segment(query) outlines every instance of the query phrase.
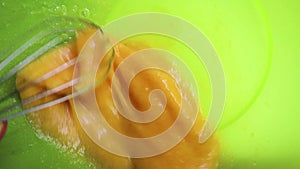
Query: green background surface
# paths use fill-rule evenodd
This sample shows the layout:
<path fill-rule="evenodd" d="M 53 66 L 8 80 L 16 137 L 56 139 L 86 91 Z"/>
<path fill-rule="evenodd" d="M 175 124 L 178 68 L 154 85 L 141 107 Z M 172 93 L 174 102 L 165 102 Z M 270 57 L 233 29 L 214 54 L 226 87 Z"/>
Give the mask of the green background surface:
<path fill-rule="evenodd" d="M 113 1 L 109 0 L 81 1 L 77 0 L 71 1 L 46 1 L 18 0 L 14 1 L 0 0 L 0 53 L 10 47 L 13 41 L 34 25 L 48 17 L 65 15 L 86 18 L 101 26 L 119 17 L 138 12 L 163 12 L 175 15 L 183 18 L 197 26 L 211 41 L 217 50 L 225 70 L 227 90 L 226 105 L 221 123 L 218 130 L 222 148 L 219 168 L 224 169 L 279 169 L 284 168 L 295 169 L 300 168 L 300 163 L 296 160 L 300 159 L 300 127 L 298 120 L 300 120 L 300 109 L 298 105 L 300 90 L 299 68 L 300 64 L 299 34 L 300 20 L 299 4 L 296 0 L 284 1 L 273 1 L 269 0 L 257 1 L 252 0 L 242 1 L 235 0 L 223 1 L 162 1 Z M 24 118 L 24 116 L 10 121 L 7 135 L 0 142 L 0 169 L 17 168 L 92 168 L 84 159 L 73 154 L 64 152 L 51 143 L 36 136 Z M 204 91 L 202 100 L 204 113 L 208 111 L 209 103 L 209 91 Z"/>

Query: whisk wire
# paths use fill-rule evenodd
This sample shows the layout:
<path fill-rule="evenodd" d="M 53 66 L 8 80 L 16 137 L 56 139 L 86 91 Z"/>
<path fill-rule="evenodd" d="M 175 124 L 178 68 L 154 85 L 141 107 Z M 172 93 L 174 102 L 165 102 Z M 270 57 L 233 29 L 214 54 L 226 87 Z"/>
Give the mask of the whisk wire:
<path fill-rule="evenodd" d="M 61 18 L 57 18 L 44 21 L 41 25 L 33 28 L 37 33 L 27 41 L 14 50 L 10 49 L 5 52 L 1 57 L 0 70 L 0 91 L 5 89 L 3 88 L 8 86 L 8 82 L 15 82 L 17 73 L 29 64 L 37 59 L 42 55 L 59 45 L 63 45 L 72 40 L 71 36 L 76 36 L 76 32 L 79 31 L 88 26 L 92 26 L 98 29 L 103 33 L 99 27 L 88 21 L 76 18 L 65 17 Z M 0 98 L 0 122 L 2 121 L 9 120 L 22 115 L 40 110 L 66 101 L 94 88 L 96 85 L 101 83 L 106 77 L 111 67 L 114 55 L 114 50 L 112 50 L 109 61 L 104 67 L 104 74 L 98 79 L 96 79 L 95 83 L 85 87 L 73 93 L 72 92 L 54 99 L 43 102 L 33 106 L 30 106 L 30 104 L 66 89 L 71 87 L 79 82 L 82 77 L 76 78 L 64 83 L 42 91 L 32 96 L 25 98 L 21 101 L 19 94 L 20 93 L 60 73 L 76 64 L 77 61 L 76 57 L 71 59 L 55 68 L 32 80 L 18 85 L 18 89 L 14 86 L 7 87 L 8 92 L 5 92 Z"/>

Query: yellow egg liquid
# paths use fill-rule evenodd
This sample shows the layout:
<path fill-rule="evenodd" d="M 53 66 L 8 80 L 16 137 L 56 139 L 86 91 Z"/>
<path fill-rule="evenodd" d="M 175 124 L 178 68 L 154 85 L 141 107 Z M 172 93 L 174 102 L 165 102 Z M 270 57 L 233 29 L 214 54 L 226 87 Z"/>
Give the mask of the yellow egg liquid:
<path fill-rule="evenodd" d="M 199 133 L 203 126 L 204 120 L 200 112 L 192 129 L 184 139 L 172 149 L 162 154 L 156 156 L 145 158 L 139 158 L 121 157 L 104 150 L 95 143 L 85 132 L 81 126 L 75 112 L 72 99 L 67 101 L 39 111 L 28 114 L 27 118 L 36 131 L 75 153 L 81 153 L 91 161 L 95 166 L 105 169 L 197 169 L 212 169 L 217 167 L 217 159 L 219 152 L 218 139 L 214 136 L 203 144 L 198 143 Z M 148 99 L 150 92 L 154 89 L 161 89 L 166 94 L 167 102 L 166 108 L 160 117 L 151 123 L 144 124 L 132 122 L 120 115 L 115 107 L 112 99 L 111 86 L 112 77 L 119 64 L 129 55 L 144 47 L 133 43 L 120 43 L 114 47 L 114 60 L 107 76 L 105 80 L 95 88 L 96 95 L 99 107 L 105 118 L 112 127 L 119 132 L 128 136 L 140 138 L 150 137 L 158 134 L 169 128 L 178 116 L 181 98 L 178 87 L 175 80 L 165 72 L 157 70 L 145 70 L 136 75 L 130 84 L 129 91 L 130 100 L 134 107 L 141 111 L 147 110 L 150 106 Z M 19 72 L 17 76 L 17 88 L 19 89 L 57 67 L 77 57 L 87 40 L 96 30 L 92 27 L 77 33 L 77 37 L 75 41 L 69 44 L 54 49 L 30 64 Z M 70 81 L 73 77 L 74 66 L 71 66 L 63 71 L 24 90 L 20 90 L 20 95 L 22 99 L 27 98 Z M 29 107 L 62 97 L 72 92 L 72 88 L 70 87 L 61 91 L 27 105 Z M 110 56 L 113 53 L 109 53 L 104 59 Z M 101 70 L 101 66 L 99 66 L 99 73 Z M 115 141 L 111 140 L 112 145 Z"/>

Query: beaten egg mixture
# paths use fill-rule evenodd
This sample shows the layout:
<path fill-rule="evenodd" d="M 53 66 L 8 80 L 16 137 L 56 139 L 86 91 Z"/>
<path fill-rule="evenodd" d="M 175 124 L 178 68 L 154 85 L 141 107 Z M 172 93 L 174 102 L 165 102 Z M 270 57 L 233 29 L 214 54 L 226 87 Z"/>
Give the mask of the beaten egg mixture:
<path fill-rule="evenodd" d="M 28 114 L 27 118 L 35 130 L 57 142 L 65 147 L 75 153 L 79 150 L 83 150 L 83 154 L 97 166 L 104 169 L 205 169 L 210 169 L 217 168 L 217 159 L 219 150 L 218 141 L 215 136 L 211 137 L 208 141 L 203 144 L 198 144 L 198 136 L 200 131 L 203 126 L 204 120 L 200 112 L 192 129 L 184 139 L 172 149 L 162 154 L 153 157 L 143 158 L 139 158 L 121 157 L 106 151 L 93 142 L 84 131 L 80 124 L 74 111 L 72 99 L 62 103 Z M 107 54 L 103 60 L 113 56 L 113 61 L 105 80 L 94 89 L 96 93 L 98 104 L 104 116 L 111 126 L 119 132 L 132 137 L 149 137 L 160 133 L 167 129 L 175 120 L 178 114 L 181 97 L 175 80 L 169 75 L 162 71 L 149 69 L 141 72 L 134 78 L 130 84 L 129 92 L 131 104 L 141 111 L 147 110 L 150 106 L 148 99 L 150 92 L 154 89 L 161 89 L 166 94 L 167 102 L 165 110 L 161 116 L 153 122 L 145 124 L 131 122 L 118 113 L 113 103 L 111 91 L 111 85 L 112 77 L 119 64 L 129 55 L 140 48 L 137 44 L 125 43 L 119 43 L 114 47 L 114 51 Z M 24 85 L 28 84 L 54 69 L 70 61 L 78 56 L 85 43 L 96 30 L 95 28 L 88 28 L 77 33 L 76 41 L 66 44 L 50 51 L 31 63 L 17 74 L 17 87 L 20 91 L 20 95 L 22 99 L 28 98 L 37 94 L 65 83 L 73 79 L 73 75 L 74 65 L 58 73 L 51 77 L 34 84 L 24 89 Z M 73 89 L 70 87 L 46 97 L 33 102 L 26 106 L 29 107 L 62 97 L 71 93 Z M 114 139 L 110 141 L 114 144 Z M 100 64 L 99 71 L 102 68 Z"/>

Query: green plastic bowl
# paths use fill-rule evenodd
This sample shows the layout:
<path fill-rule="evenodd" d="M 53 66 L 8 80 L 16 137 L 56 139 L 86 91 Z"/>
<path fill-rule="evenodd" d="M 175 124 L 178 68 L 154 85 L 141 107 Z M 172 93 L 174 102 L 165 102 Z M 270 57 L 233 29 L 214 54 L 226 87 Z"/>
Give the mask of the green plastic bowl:
<path fill-rule="evenodd" d="M 296 7 L 300 5 L 298 1 L 286 3 L 281 2 L 248 0 L 244 1 L 233 0 L 225 1 L 202 1 L 176 2 L 169 0 L 163 2 L 158 0 L 143 2 L 119 0 L 71 1 L 46 0 L 48 1 L 18 0 L 14 1 L 0 0 L 0 52 L 10 47 L 11 43 L 32 26 L 47 18 L 54 16 L 72 16 L 86 18 L 100 26 L 120 17 L 139 12 L 161 12 L 171 14 L 185 19 L 199 28 L 210 40 L 216 49 L 224 68 L 226 79 L 226 104 L 222 119 L 218 129 L 221 146 L 221 155 L 219 162 L 219 169 L 234 169 L 300 168 L 300 163 L 296 161 L 300 158 L 299 134 L 300 126 L 297 122 L 300 118 L 300 110 L 298 103 L 300 92 L 299 68 L 300 62 L 298 42 L 299 38 L 299 13 Z M 8 130 L 5 137 L 0 141 L 0 169 L 23 168 L 93 168 L 83 157 L 62 150 L 53 143 L 48 141 L 44 138 L 38 138 L 23 116 L 9 121 Z M 208 113 L 211 102 L 211 90 L 208 77 L 203 70 L 205 78 L 200 82 L 201 104 L 204 114 Z M 197 66 L 190 69 L 197 70 Z"/>

